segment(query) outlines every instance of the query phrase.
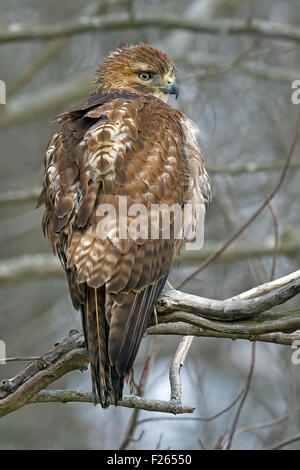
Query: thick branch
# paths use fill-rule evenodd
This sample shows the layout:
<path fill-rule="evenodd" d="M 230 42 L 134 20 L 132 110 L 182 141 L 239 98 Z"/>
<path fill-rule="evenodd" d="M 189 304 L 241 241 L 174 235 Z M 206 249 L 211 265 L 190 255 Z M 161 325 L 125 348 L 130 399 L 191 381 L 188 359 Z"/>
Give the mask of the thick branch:
<path fill-rule="evenodd" d="M 234 300 L 230 299 L 223 301 L 204 298 L 194 295 L 188 294 L 175 290 L 169 290 L 159 299 L 156 306 L 159 313 L 168 314 L 179 311 L 201 316 L 216 320 L 229 321 L 244 319 L 252 319 L 257 315 L 276 305 L 280 305 L 300 292 L 300 277 L 288 284 L 277 288 L 270 292 L 251 299 L 241 300 Z"/>
<path fill-rule="evenodd" d="M 84 339 L 82 335 L 76 333 L 63 341 L 55 348 L 41 357 L 41 359 L 33 362 L 12 379 L 4 380 L 0 383 L 0 417 L 4 416 L 16 410 L 29 403 L 54 402 L 87 402 L 92 403 L 92 398 L 91 393 L 72 391 L 43 390 L 44 388 L 70 371 L 75 370 L 85 370 L 88 366 L 88 359 L 84 343 Z M 148 400 L 137 397 L 124 397 L 119 404 L 121 406 L 146 410 L 177 414 L 186 413 L 193 413 L 194 407 L 182 406 L 180 403 L 171 401 L 169 402 L 158 400 Z"/>
<path fill-rule="evenodd" d="M 144 410 L 176 414 L 191 413 L 193 412 L 195 408 L 191 406 L 184 406 L 177 402 L 173 401 L 154 400 L 154 399 L 149 400 L 141 398 L 137 396 L 129 396 L 124 398 L 119 402 L 119 406 Z M 82 392 L 71 390 L 41 390 L 29 403 L 41 403 L 58 402 L 62 403 L 71 402 L 76 402 L 93 403 L 92 394 L 87 392 Z"/>
<path fill-rule="evenodd" d="M 229 339 L 236 340 L 240 339 L 250 341 L 257 341 L 277 344 L 286 345 L 290 345 L 295 341 L 300 339 L 300 332 L 289 333 L 277 332 L 275 331 L 271 333 L 261 334 L 257 335 L 246 333 L 233 333 L 203 328 L 182 322 L 176 322 L 161 323 L 157 325 L 149 327 L 147 330 L 147 335 L 174 335 L 204 337 Z M 300 327 L 300 315 L 299 317 L 299 329 Z"/>
<path fill-rule="evenodd" d="M 264 284 L 233 298 L 223 301 L 206 299 L 173 290 L 166 292 L 157 303 L 157 311 L 163 314 L 158 317 L 160 324 L 148 328 L 147 334 L 170 334 L 218 337 L 236 339 L 245 339 L 253 341 L 266 341 L 281 344 L 289 344 L 300 337 L 300 317 L 300 310 L 278 313 L 264 312 L 270 307 L 284 302 L 297 294 L 300 290 L 300 270 L 289 275 L 271 282 Z M 56 348 L 47 353 L 38 360 L 31 363 L 14 378 L 2 381 L 0 385 L 0 417 L 12 412 L 28 403 L 39 401 L 91 401 L 90 395 L 83 392 L 57 391 L 43 392 L 36 396 L 43 389 L 56 380 L 72 370 L 82 370 L 87 368 L 88 362 L 83 336 L 76 333 L 60 343 Z M 162 411 L 174 413 L 184 413 L 194 411 L 189 407 L 182 407 L 175 399 L 168 402 L 144 400 L 138 398 L 126 397 L 119 405 L 155 411 Z M 179 354 L 175 361 L 178 366 L 183 363 L 185 353 L 189 345 L 188 337 L 178 350 Z M 244 321 L 250 317 L 251 321 Z"/>
<path fill-rule="evenodd" d="M 197 33 L 231 35 L 246 35 L 300 42 L 300 28 L 296 26 L 272 22 L 265 20 L 252 18 L 222 18 L 218 19 L 186 18 L 175 15 L 160 15 L 158 14 L 138 16 L 131 16 L 127 14 L 118 15 L 96 16 L 92 17 L 84 16 L 72 21 L 60 22 L 49 24 L 39 24 L 27 25 L 19 23 L 13 23 L 0 29 L 0 43 L 16 41 L 31 40 L 44 40 L 89 32 L 93 32 L 120 31 L 128 29 L 139 29 L 147 27 L 158 27 L 166 29 L 180 29 Z"/>
<path fill-rule="evenodd" d="M 0 384 L 0 417 L 12 412 L 20 408 L 31 401 L 38 392 L 53 382 L 72 370 L 85 370 L 88 366 L 88 360 L 85 348 L 83 348 L 84 342 L 82 335 L 76 334 L 66 339 L 54 349 L 44 355 L 41 360 L 32 362 L 13 379 L 3 380 Z"/>
<path fill-rule="evenodd" d="M 182 322 L 226 333 L 242 334 L 246 333 L 250 335 L 258 335 L 263 333 L 267 333 L 275 331 L 294 331 L 300 327 L 300 310 L 296 310 L 294 311 L 284 312 L 280 314 L 270 314 L 262 321 L 262 314 L 259 318 L 259 322 L 229 322 L 210 320 L 200 317 L 200 316 L 182 312 L 176 312 L 163 316 L 159 317 L 159 322 L 165 323 L 172 322 Z"/>

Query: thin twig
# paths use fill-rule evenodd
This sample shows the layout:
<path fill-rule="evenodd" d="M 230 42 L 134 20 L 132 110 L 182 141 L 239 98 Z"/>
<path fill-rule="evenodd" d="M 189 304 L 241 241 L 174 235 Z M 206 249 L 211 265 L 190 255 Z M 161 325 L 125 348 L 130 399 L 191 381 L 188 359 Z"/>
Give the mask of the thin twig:
<path fill-rule="evenodd" d="M 13 357 L 8 357 L 4 358 L 4 362 L 13 362 L 18 361 L 22 362 L 31 361 L 43 360 L 42 357 L 36 356 L 32 356 L 24 357 L 20 356 L 17 356 Z"/>
<path fill-rule="evenodd" d="M 207 422 L 212 421 L 221 416 L 227 412 L 238 402 L 242 395 L 244 391 L 243 389 L 234 400 L 232 403 L 231 403 L 225 408 L 219 412 L 209 417 L 184 417 L 180 418 L 168 417 L 156 417 L 146 418 L 137 422 L 136 424 L 139 425 L 144 424 L 148 422 L 166 420 L 174 420 L 179 421 L 183 420 L 196 421 L 202 421 Z"/>
<path fill-rule="evenodd" d="M 251 363 L 250 368 L 247 379 L 245 390 L 244 392 L 234 419 L 231 429 L 229 438 L 228 443 L 226 447 L 226 450 L 230 450 L 232 445 L 232 442 L 238 421 L 243 407 L 249 392 L 253 374 L 255 363 L 255 357 L 256 343 L 253 343 L 252 346 Z"/>
<path fill-rule="evenodd" d="M 181 339 L 180 343 L 172 360 L 169 373 L 169 377 L 171 390 L 171 400 L 175 400 L 181 403 L 182 393 L 182 389 L 180 377 L 180 373 L 181 369 L 184 364 L 187 354 L 191 346 L 193 340 L 193 336 L 186 336 Z"/>
<path fill-rule="evenodd" d="M 213 336 L 277 342 L 283 344 L 291 344 L 292 340 L 299 339 L 299 333 L 281 333 L 278 329 L 290 330 L 299 328 L 299 312 L 263 313 L 270 305 L 277 305 L 296 295 L 300 290 L 300 273 L 298 272 L 256 288 L 258 297 L 253 297 L 253 289 L 247 293 L 245 300 L 236 300 L 216 301 L 187 295 L 174 290 L 167 292 L 157 305 L 157 309 L 164 309 L 164 316 L 158 316 L 159 320 L 165 318 L 166 324 L 160 324 L 147 329 L 147 333 Z M 31 401 L 36 394 L 56 380 L 72 370 L 81 370 L 87 368 L 88 360 L 83 336 L 76 333 L 62 342 L 54 349 L 45 354 L 38 360 L 31 363 L 15 377 L 0 383 L 0 416 L 3 416 L 20 408 Z M 174 320 L 172 316 L 186 315 L 188 321 L 203 323 L 204 327 L 199 328 L 181 323 L 169 323 L 170 317 Z M 240 312 L 253 321 L 228 322 L 236 318 Z M 215 323 L 203 317 L 204 313 L 219 318 Z M 144 403 L 145 409 L 153 409 L 153 399 L 150 404 Z M 177 413 L 177 409 L 169 405 L 166 409 Z M 259 311 L 261 313 L 256 324 L 255 317 Z M 175 311 L 184 309 L 193 314 Z M 163 405 L 159 404 L 157 410 L 162 411 Z M 166 315 L 166 308 L 174 312 Z M 67 400 L 66 396 L 62 399 L 60 394 L 60 401 Z M 220 322 L 221 317 L 227 322 Z M 163 306 L 158 305 L 163 300 Z M 181 327 L 185 327 L 184 334 Z M 180 407 L 178 412 L 183 412 Z M 178 404 L 176 400 L 171 401 Z"/>
<path fill-rule="evenodd" d="M 182 321 L 173 321 L 175 322 L 162 323 L 156 326 L 151 327 L 147 329 L 147 335 L 177 335 L 182 336 L 187 335 L 201 337 L 206 337 L 218 339 L 222 338 L 225 339 L 237 340 L 256 341 L 264 342 L 274 344 L 288 345 L 288 346 L 292 345 L 294 341 L 299 341 L 300 337 L 299 326 L 298 330 L 293 333 L 286 333 L 274 330 L 273 332 L 256 334 L 251 334 L 247 332 L 241 333 L 242 332 L 237 333 L 213 330 L 208 328 L 203 328 L 188 324 Z"/>
<path fill-rule="evenodd" d="M 287 445 L 295 442 L 300 440 L 300 433 L 289 438 L 284 440 L 269 448 L 268 450 L 278 450 L 283 447 L 287 446 Z"/>
<path fill-rule="evenodd" d="M 184 285 L 192 279 L 211 263 L 217 259 L 221 253 L 227 249 L 249 226 L 265 208 L 275 196 L 281 187 L 284 180 L 292 157 L 297 143 L 299 133 L 300 117 L 299 113 L 297 121 L 296 130 L 291 147 L 287 156 L 285 165 L 280 178 L 276 186 L 270 194 L 266 198 L 260 206 L 248 220 L 231 236 L 224 245 L 211 256 L 204 261 L 201 265 L 182 281 L 177 287 L 177 289 L 181 289 Z"/>
<path fill-rule="evenodd" d="M 253 298 L 261 296 L 269 293 L 280 287 L 285 286 L 299 278 L 300 278 L 300 269 L 287 275 L 277 279 L 270 282 L 267 282 L 253 288 L 235 296 L 231 297 L 231 300 L 244 300 Z"/>
<path fill-rule="evenodd" d="M 236 434 L 236 429 L 239 417 L 246 398 L 249 393 L 250 386 L 252 378 L 254 372 L 255 362 L 255 356 L 256 344 L 255 341 L 252 345 L 252 358 L 249 372 L 248 376 L 246 389 L 243 395 L 240 405 L 238 409 L 233 423 L 230 432 L 228 443 L 226 447 L 227 451 L 231 448 L 233 439 Z M 278 243 L 278 221 L 272 207 L 271 202 L 268 203 L 268 204 L 272 217 L 274 226 L 275 234 L 275 246 L 272 266 L 270 280 L 271 282 L 274 281 L 276 264 L 277 253 Z"/>
<path fill-rule="evenodd" d="M 142 398 L 134 396 L 128 396 L 119 401 L 118 406 L 129 408 L 135 408 L 148 411 L 152 411 L 170 413 L 174 414 L 193 413 L 196 408 L 189 406 L 183 406 L 175 402 Z M 92 393 L 86 392 L 82 392 L 75 390 L 42 390 L 32 398 L 27 404 L 32 403 L 67 403 L 71 402 L 86 403 L 93 403 Z M 110 403 L 114 405 L 114 402 Z"/>
<path fill-rule="evenodd" d="M 235 438 L 236 437 L 242 433 L 254 430 L 263 429 L 274 426 L 281 423 L 289 418 L 295 414 L 295 413 L 300 411 L 300 407 L 296 407 L 296 408 L 292 410 L 284 415 L 280 417 L 270 421 L 262 423 L 257 423 L 250 425 L 244 426 L 236 430 L 233 437 Z"/>
<path fill-rule="evenodd" d="M 176 316 L 177 320 L 181 314 L 185 317 L 188 318 L 185 314 L 194 315 L 198 317 L 198 321 L 195 317 L 196 324 L 200 326 L 207 326 L 212 327 L 208 320 L 218 320 L 222 322 L 231 322 L 243 319 L 253 319 L 259 314 L 267 310 L 276 305 L 280 305 L 300 292 L 300 280 L 299 278 L 286 285 L 276 288 L 271 292 L 250 299 L 240 300 L 229 299 L 227 300 L 217 300 L 209 299 L 175 290 L 166 291 L 157 301 L 156 306 L 159 321 L 172 321 Z M 255 327 L 254 333 L 259 333 L 268 332 L 265 330 L 260 330 Z M 236 328 L 233 326 L 228 326 L 232 330 Z M 168 314 L 168 318 L 164 317 Z M 225 330 L 227 327 L 223 325 Z M 193 321 L 193 316 L 190 317 Z M 173 316 L 169 315 L 173 313 Z"/>
<path fill-rule="evenodd" d="M 222 18 L 216 19 L 188 18 L 172 14 L 154 14 L 134 16 L 126 14 L 99 16 L 90 17 L 86 16 L 79 17 L 77 20 L 51 23 L 47 24 L 35 24 L 29 25 L 18 23 L 12 23 L 7 26 L 0 28 L 0 42 L 6 42 L 30 40 L 45 40 L 53 38 L 63 37 L 95 31 L 120 31 L 130 29 L 143 29 L 147 27 L 159 27 L 165 29 L 180 29 L 196 33 L 209 34 L 236 35 L 246 35 L 291 41 L 300 42 L 300 31 L 299 27 L 291 25 L 272 22 L 256 18 Z"/>
<path fill-rule="evenodd" d="M 47 386 L 67 373 L 72 370 L 83 370 L 87 368 L 88 364 L 88 359 L 83 336 L 77 333 L 71 333 L 73 334 L 61 342 L 53 349 L 44 355 L 39 360 L 32 362 L 14 378 L 7 380 L 3 380 L 0 384 L 0 417 L 4 416 L 16 410 L 29 403 L 54 402 L 85 402 L 92 403 L 92 398 L 91 393 L 63 390 L 42 390 Z M 194 407 L 183 406 L 178 403 L 158 400 L 146 400 L 139 397 L 124 397 L 119 404 L 126 407 L 177 414 L 182 413 L 193 413 Z"/>
<path fill-rule="evenodd" d="M 153 364 L 156 356 L 157 344 L 158 338 L 154 338 L 153 345 L 151 353 L 146 359 L 142 373 L 140 379 L 138 389 L 138 396 L 143 397 L 145 392 L 148 381 Z M 136 407 L 130 418 L 125 435 L 119 448 L 119 450 L 123 450 L 127 448 L 130 443 L 134 440 L 134 435 L 140 410 Z"/>

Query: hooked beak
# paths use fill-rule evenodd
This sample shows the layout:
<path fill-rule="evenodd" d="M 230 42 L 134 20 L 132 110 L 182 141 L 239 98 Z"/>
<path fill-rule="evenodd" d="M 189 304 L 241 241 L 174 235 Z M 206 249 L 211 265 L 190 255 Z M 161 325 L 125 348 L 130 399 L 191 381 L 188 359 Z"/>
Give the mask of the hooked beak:
<path fill-rule="evenodd" d="M 174 82 L 164 87 L 163 90 L 166 93 L 171 94 L 175 94 L 176 99 L 178 98 L 179 94 L 179 87 L 175 80 Z"/>

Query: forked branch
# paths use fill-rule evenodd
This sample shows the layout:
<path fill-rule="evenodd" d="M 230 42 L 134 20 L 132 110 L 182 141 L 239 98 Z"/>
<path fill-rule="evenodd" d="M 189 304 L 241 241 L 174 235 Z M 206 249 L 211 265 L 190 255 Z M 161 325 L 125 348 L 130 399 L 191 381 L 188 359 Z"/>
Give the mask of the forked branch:
<path fill-rule="evenodd" d="M 243 339 L 254 341 L 266 341 L 281 344 L 290 344 L 300 336 L 300 310 L 281 312 L 266 311 L 271 307 L 281 304 L 300 292 L 300 270 L 288 275 L 268 283 L 263 284 L 230 299 L 222 301 L 202 298 L 174 290 L 167 291 L 157 302 L 158 324 L 147 329 L 147 334 L 164 334 L 206 336 L 220 338 Z M 76 332 L 38 359 L 31 363 L 14 378 L 5 380 L 0 383 L 0 417 L 12 412 L 29 403 L 52 402 L 91 402 L 91 394 L 84 392 L 72 391 L 42 390 L 71 370 L 85 370 L 89 365 L 83 336 Z M 172 392 L 170 401 L 150 400 L 132 396 L 126 397 L 120 402 L 120 406 L 177 414 L 193 412 L 194 408 L 181 405 L 181 385 L 179 373 L 190 341 L 186 337 L 178 349 L 178 353 L 175 357 L 170 371 Z"/>

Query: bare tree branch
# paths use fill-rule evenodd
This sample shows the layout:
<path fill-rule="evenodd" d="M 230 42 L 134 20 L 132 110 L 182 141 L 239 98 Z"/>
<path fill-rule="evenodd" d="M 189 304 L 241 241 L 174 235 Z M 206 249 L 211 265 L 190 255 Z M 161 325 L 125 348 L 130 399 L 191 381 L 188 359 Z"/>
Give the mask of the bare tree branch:
<path fill-rule="evenodd" d="M 203 328 L 192 325 L 185 322 L 173 321 L 175 322 L 162 323 L 156 326 L 150 327 L 146 330 L 148 335 L 174 335 L 187 336 L 206 337 L 215 338 L 230 339 L 234 341 L 237 340 L 257 341 L 290 346 L 294 341 L 300 341 L 300 332 L 296 331 L 293 333 L 285 333 L 276 331 L 268 333 L 253 334 L 247 333 L 235 333 L 223 331 L 212 330 L 207 328 Z"/>
<path fill-rule="evenodd" d="M 174 420 L 177 422 L 182 420 L 195 421 L 203 421 L 207 422 L 212 421 L 221 416 L 231 409 L 238 402 L 242 395 L 244 391 L 243 389 L 234 400 L 234 401 L 227 406 L 225 408 L 211 416 L 207 417 L 183 417 L 179 418 L 173 417 L 153 417 L 142 419 L 135 424 L 140 425 L 149 422 L 165 420 Z"/>
<path fill-rule="evenodd" d="M 193 413 L 195 408 L 191 406 L 184 406 L 177 402 L 149 399 L 145 399 L 135 396 L 122 397 L 124 398 L 119 402 L 119 406 L 141 410 L 161 412 L 175 414 L 173 415 L 188 413 Z M 92 394 L 88 392 L 83 392 L 72 390 L 42 390 L 28 403 L 45 403 L 54 402 L 59 403 L 76 402 L 93 403 Z"/>
<path fill-rule="evenodd" d="M 287 446 L 287 445 L 295 442 L 300 440 L 300 434 L 297 434 L 280 442 L 275 445 L 270 447 L 268 450 L 278 450 L 282 448 L 283 447 Z"/>
<path fill-rule="evenodd" d="M 270 315 L 264 321 L 261 316 L 256 318 L 257 322 L 250 321 L 249 323 L 234 321 L 235 322 L 221 321 L 210 320 L 194 314 L 177 311 L 158 318 L 161 323 L 167 323 L 182 322 L 206 329 L 209 329 L 225 333 L 240 334 L 257 335 L 269 333 L 276 331 L 296 331 L 300 326 L 300 310 L 294 310 L 296 311 L 283 312 L 276 315 L 272 320 Z M 211 315 L 215 315 L 215 313 L 211 313 Z M 189 308 L 186 305 L 185 308 Z"/>
<path fill-rule="evenodd" d="M 187 354 L 191 346 L 194 337 L 188 336 L 184 336 L 180 342 L 172 361 L 169 373 L 169 377 L 171 389 L 171 400 L 175 400 L 181 402 L 182 396 L 182 389 L 180 377 L 180 373 L 181 369 L 184 364 Z"/>
<path fill-rule="evenodd" d="M 16 410 L 29 403 L 52 402 L 88 402 L 92 403 L 92 397 L 90 393 L 73 391 L 41 390 L 67 373 L 73 370 L 85 370 L 88 366 L 88 359 L 86 350 L 84 346 L 84 339 L 82 335 L 76 333 L 64 340 L 56 347 L 41 357 L 41 360 L 34 361 L 12 379 L 3 380 L 0 384 L 0 418 Z M 194 411 L 194 407 L 186 407 L 177 402 L 169 402 L 158 400 L 144 400 L 138 397 L 126 397 L 119 403 L 122 406 L 133 408 L 177 414 L 182 413 L 190 413 Z"/>
<path fill-rule="evenodd" d="M 254 293 L 253 289 L 244 294 L 245 299 L 241 300 L 243 294 L 224 301 L 205 299 L 187 294 L 174 290 L 168 291 L 157 303 L 157 311 L 164 314 L 158 316 L 159 321 L 164 323 L 148 328 L 147 334 L 176 334 L 224 337 L 277 342 L 281 344 L 290 344 L 293 339 L 299 339 L 299 333 L 289 334 L 300 328 L 300 310 L 280 313 L 265 312 L 269 307 L 282 303 L 300 292 L 300 271 L 263 285 L 256 288 L 257 297 L 253 297 Z M 2 381 L 0 385 L 0 417 L 12 412 L 28 403 L 38 401 L 91 401 L 91 394 L 76 395 L 77 392 L 46 391 L 35 397 L 44 388 L 71 370 L 83 370 L 87 368 L 88 362 L 83 336 L 72 331 L 72 335 L 39 359 L 31 363 L 14 378 Z M 119 405 L 136 407 L 149 410 L 170 412 L 175 414 L 194 411 L 191 407 L 182 407 L 178 399 L 167 402 L 163 402 L 129 397 Z M 182 364 L 189 345 L 189 338 L 185 338 L 179 349 L 176 358 L 176 364 Z M 185 329 L 184 334 L 180 329 L 183 325 Z M 207 318 L 218 318 L 217 322 Z M 181 321 L 193 324 L 191 332 L 190 325 Z M 241 320 L 250 318 L 251 322 Z M 178 386 L 175 393 L 178 398 Z M 236 319 L 241 321 L 232 321 Z"/>
<path fill-rule="evenodd" d="M 300 292 L 300 277 L 286 285 L 281 286 L 268 293 L 250 299 L 240 300 L 229 299 L 224 301 L 209 299 L 194 295 L 189 294 L 176 290 L 170 290 L 164 293 L 158 300 L 156 306 L 157 310 L 160 314 L 159 319 L 164 315 L 176 312 L 183 312 L 204 317 L 211 319 L 230 322 L 234 320 L 247 319 L 252 319 L 260 313 L 263 312 L 276 305 L 280 305 Z M 172 317 L 169 314 L 168 318 Z M 209 322 L 209 320 L 204 321 Z"/>
<path fill-rule="evenodd" d="M 261 258 L 265 256 L 269 257 L 273 257 L 276 240 L 274 241 L 268 237 L 265 239 L 261 239 L 259 244 L 249 241 L 244 241 L 236 242 L 225 251 L 220 254 L 218 261 L 227 262 L 231 262 L 256 257 Z M 196 253 L 193 251 L 184 251 L 179 255 L 180 262 L 196 264 L 195 263 L 206 259 L 211 256 L 224 245 L 220 242 L 208 241 L 203 249 Z M 300 243 L 300 238 L 296 239 L 292 235 L 291 240 L 286 240 L 278 241 L 277 256 L 283 256 L 294 257 L 299 253 Z"/>
<path fill-rule="evenodd" d="M 65 340 L 54 349 L 44 355 L 41 360 L 35 361 L 31 363 L 15 377 L 13 379 L 3 380 L 0 384 L 0 417 L 4 416 L 20 408 L 32 400 L 36 394 L 51 383 L 72 370 L 85 370 L 88 366 L 88 360 L 86 351 L 83 347 L 84 341 L 82 336 L 77 334 L 70 337 Z"/>
<path fill-rule="evenodd" d="M 215 260 L 240 236 L 261 213 L 268 205 L 274 197 L 279 191 L 287 173 L 288 168 L 296 147 L 298 139 L 299 134 L 300 120 L 300 114 L 299 112 L 296 127 L 296 131 L 289 151 L 286 160 L 286 162 L 279 180 L 275 187 L 249 219 L 245 223 L 224 243 L 222 247 L 209 257 L 195 270 L 182 281 L 176 288 L 181 289 L 185 284 L 196 276 L 200 272 Z"/>
<path fill-rule="evenodd" d="M 44 40 L 89 32 L 95 32 L 120 31 L 130 29 L 139 29 L 147 27 L 157 27 L 167 29 L 180 29 L 196 33 L 209 34 L 234 35 L 245 35 L 290 41 L 300 42 L 300 28 L 293 25 L 277 23 L 266 20 L 255 18 L 221 18 L 217 19 L 187 18 L 180 16 L 169 14 L 160 15 L 158 14 L 137 15 L 119 14 L 118 16 L 114 15 L 96 16 L 90 17 L 85 15 L 74 20 L 49 24 L 37 24 L 27 25 L 19 23 L 12 23 L 5 27 L 0 28 L 0 43 L 21 41 L 28 40 Z"/>
<path fill-rule="evenodd" d="M 240 322 L 236 321 L 232 324 L 218 322 L 216 325 L 211 318 L 215 315 L 215 313 L 209 314 L 207 308 L 209 303 L 212 308 L 213 303 L 218 309 L 222 305 L 226 313 L 224 320 L 228 319 L 228 305 L 238 305 L 233 302 L 240 301 L 249 301 L 252 299 L 263 300 L 265 295 L 271 296 L 273 291 L 277 291 L 290 285 L 294 282 L 300 279 L 300 270 L 267 283 L 262 284 L 224 301 L 216 301 L 223 303 L 218 305 L 211 300 L 205 299 L 204 304 L 205 315 L 209 315 L 211 321 L 195 315 L 185 314 L 181 312 L 173 313 L 173 322 L 168 315 L 158 317 L 161 323 L 148 328 L 147 334 L 189 335 L 220 338 L 241 339 L 253 341 L 258 341 L 289 345 L 294 341 L 300 339 L 300 333 L 295 332 L 291 334 L 280 331 L 290 327 L 286 324 L 295 321 L 293 328 L 298 329 L 300 324 L 297 311 L 286 312 L 274 314 L 266 313 L 259 315 L 259 322 L 256 326 L 253 322 L 255 318 L 254 314 L 250 325 L 243 321 Z M 178 309 L 184 310 L 186 307 L 190 312 L 190 309 L 196 307 L 193 313 L 197 313 L 197 308 L 193 303 L 197 296 L 192 296 L 188 307 L 180 304 L 175 301 L 176 307 L 170 300 L 172 296 L 172 292 L 179 292 L 174 290 L 167 291 L 167 306 L 170 301 L 170 304 L 166 309 L 174 312 Z M 157 307 L 158 312 L 160 302 L 164 303 L 165 298 L 165 294 L 158 300 Z M 201 307 L 198 311 L 199 315 L 204 315 Z M 271 325 L 275 319 L 279 323 Z M 264 325 L 260 322 L 263 320 L 267 321 Z M 182 294 L 186 297 L 190 294 Z M 179 322 L 179 318 L 185 320 Z M 272 318 L 270 325 L 270 314 Z M 200 324 L 205 326 L 195 326 Z"/>

